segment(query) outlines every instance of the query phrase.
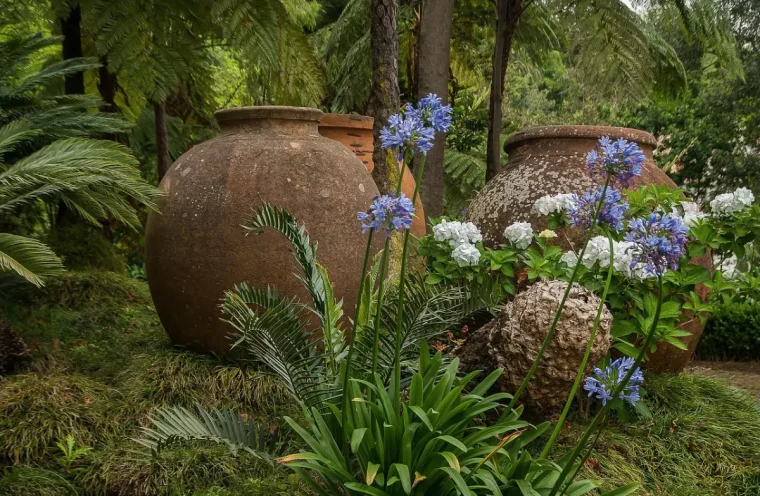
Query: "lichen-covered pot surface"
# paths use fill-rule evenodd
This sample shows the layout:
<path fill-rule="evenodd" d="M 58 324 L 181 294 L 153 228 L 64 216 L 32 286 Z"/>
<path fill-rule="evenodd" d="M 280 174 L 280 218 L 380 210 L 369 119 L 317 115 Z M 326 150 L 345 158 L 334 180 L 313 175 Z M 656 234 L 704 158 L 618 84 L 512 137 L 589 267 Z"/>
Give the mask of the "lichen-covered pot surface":
<path fill-rule="evenodd" d="M 324 136 L 340 142 L 355 154 L 362 162 L 371 174 L 374 168 L 373 153 L 374 149 L 373 138 L 373 130 L 374 118 L 355 114 L 324 114 L 319 125 L 319 133 Z M 426 221 L 423 204 L 419 195 L 415 202 L 415 217 L 412 224 L 411 233 L 419 237 L 426 235 Z M 408 168 L 404 168 L 401 190 L 410 199 L 414 193 L 416 182 L 412 173 Z"/>
<path fill-rule="evenodd" d="M 548 228 L 547 219 L 533 211 L 534 202 L 542 196 L 564 193 L 582 194 L 596 184 L 589 178 L 585 157 L 603 135 L 615 139 L 621 138 L 638 143 L 646 158 L 641 176 L 636 179 L 633 188 L 646 184 L 663 185 L 675 188 L 675 184 L 653 161 L 652 155 L 657 143 L 654 136 L 646 132 L 628 128 L 597 126 L 544 126 L 530 128 L 517 132 L 505 141 L 504 148 L 509 157 L 509 162 L 503 171 L 491 180 L 469 205 L 465 217 L 481 229 L 484 246 L 495 247 L 506 242 L 503 236 L 504 229 L 515 222 L 530 222 L 536 232 Z M 703 324 L 686 315 L 680 327 L 693 333 L 684 341 L 690 350 L 683 351 L 669 345 L 661 345 L 646 365 L 649 370 L 680 372 L 688 362 L 702 334 Z M 558 231 L 557 243 L 564 249 L 580 250 L 584 234 L 578 230 L 567 228 Z M 706 268 L 710 268 L 709 257 L 696 262 Z"/>
<path fill-rule="evenodd" d="M 547 228 L 547 219 L 531 211 L 535 201 L 545 195 L 564 193 L 582 194 L 595 184 L 587 173 L 585 157 L 603 135 L 613 139 L 622 138 L 638 143 L 646 157 L 643 173 L 636 181 L 636 185 L 649 184 L 676 186 L 671 179 L 653 163 L 652 154 L 657 141 L 651 134 L 638 130 L 615 127 L 589 126 L 546 126 L 530 128 L 516 133 L 505 141 L 504 148 L 509 157 L 509 162 L 503 171 L 491 180 L 467 207 L 466 220 L 474 222 L 482 231 L 485 246 L 494 247 L 504 243 L 503 232 L 506 227 L 515 222 L 530 222 L 537 231 Z M 582 238 L 579 233 L 568 230 L 564 233 L 572 242 Z M 559 239 L 565 248 L 571 247 L 563 234 Z"/>
<path fill-rule="evenodd" d="M 252 107 L 223 110 L 215 113 L 222 130 L 218 138 L 196 145 L 173 164 L 160 185 L 167 192 L 159 213 L 150 214 L 146 231 L 146 263 L 150 288 L 160 318 L 172 341 L 199 350 L 225 354 L 229 352 L 231 326 L 221 321 L 218 305 L 225 291 L 244 280 L 259 288 L 276 287 L 284 296 L 297 296 L 305 302 L 309 297 L 293 273 L 298 271 L 290 245 L 282 235 L 270 229 L 259 235 L 247 233 L 242 227 L 251 217 L 254 209 L 266 201 L 287 208 L 305 225 L 313 242 L 318 242 L 317 258 L 327 269 L 338 298 L 343 298 L 345 314 L 352 316 L 366 240 L 356 219 L 357 212 L 367 209 L 377 192 L 374 182 L 362 163 L 340 143 L 320 136 L 317 127 L 322 113 L 315 109 L 286 107 Z"/>

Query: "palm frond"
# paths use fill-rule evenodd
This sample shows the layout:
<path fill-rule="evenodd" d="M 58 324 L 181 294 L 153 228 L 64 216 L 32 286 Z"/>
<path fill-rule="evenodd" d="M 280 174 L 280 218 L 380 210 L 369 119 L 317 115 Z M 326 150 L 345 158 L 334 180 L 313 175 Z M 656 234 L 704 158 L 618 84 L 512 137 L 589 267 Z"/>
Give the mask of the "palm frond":
<path fill-rule="evenodd" d="M 19 144 L 40 134 L 41 131 L 33 128 L 32 124 L 27 120 L 21 119 L 9 123 L 4 126 L 0 127 L 0 165 L 3 164 L 2 154 L 10 152 Z"/>
<path fill-rule="evenodd" d="M 223 317 L 237 331 L 232 335 L 235 340 L 234 346 L 242 346 L 252 358 L 263 364 L 279 378 L 297 401 L 307 407 L 326 407 L 325 402 L 337 396 L 338 392 L 337 386 L 329 381 L 325 369 L 325 354 L 318 351 L 315 345 L 316 338 L 307 330 L 303 307 L 294 299 L 281 298 L 273 288 L 263 292 L 244 283 L 225 293 L 221 306 Z"/>
<path fill-rule="evenodd" d="M 153 209 L 160 192 L 140 179 L 136 161 L 125 147 L 112 141 L 71 138 L 57 141 L 18 161 L 0 174 L 0 214 L 7 214 L 35 201 L 62 198 L 76 208 L 88 221 L 95 222 L 111 215 L 130 226 L 136 227 L 140 224 L 135 211 L 128 201 L 132 199 Z"/>
<path fill-rule="evenodd" d="M 302 275 L 297 275 L 308 291 L 312 299 L 315 310 L 321 315 L 325 315 L 326 303 L 325 284 L 318 265 L 316 255 L 317 248 L 315 244 L 311 244 L 309 236 L 304 225 L 299 225 L 295 217 L 287 210 L 265 201 L 255 212 L 250 221 L 245 225 L 246 229 L 257 234 L 262 233 L 264 228 L 268 227 L 276 230 L 286 237 L 292 245 L 295 258 L 301 270 Z"/>
<path fill-rule="evenodd" d="M 43 286 L 45 277 L 59 273 L 64 270 L 61 261 L 50 248 L 35 239 L 7 233 L 0 233 L 0 274 L 5 275 L 12 273 L 39 287 Z"/>
<path fill-rule="evenodd" d="M 143 427 L 146 437 L 134 440 L 150 449 L 154 456 L 165 449 L 195 442 L 203 442 L 224 445 L 234 454 L 242 450 L 271 464 L 271 457 L 279 454 L 284 439 L 277 428 L 273 432 L 268 427 L 246 419 L 238 413 L 232 411 L 206 410 L 197 404 L 197 414 L 181 407 L 174 407 L 158 410 L 150 419 L 152 427 Z"/>

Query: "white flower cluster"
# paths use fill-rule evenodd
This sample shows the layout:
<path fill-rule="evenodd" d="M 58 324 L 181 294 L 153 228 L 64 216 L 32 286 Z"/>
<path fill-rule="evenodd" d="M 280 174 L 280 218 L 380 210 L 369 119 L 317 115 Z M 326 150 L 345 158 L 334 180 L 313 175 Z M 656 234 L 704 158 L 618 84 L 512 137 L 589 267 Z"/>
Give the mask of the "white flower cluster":
<path fill-rule="evenodd" d="M 463 223 L 458 221 L 448 221 L 444 219 L 438 224 L 432 227 L 435 241 L 448 241 L 451 246 L 455 248 L 463 244 L 469 244 L 473 245 L 478 242 L 482 241 L 482 236 L 477 226 L 470 222 Z"/>
<path fill-rule="evenodd" d="M 713 255 L 713 262 L 717 267 L 720 272 L 722 272 L 724 279 L 729 280 L 733 280 L 739 278 L 741 273 L 738 267 L 738 260 L 735 254 L 730 257 L 726 259 L 721 261 L 719 255 Z"/>
<path fill-rule="evenodd" d="M 451 254 L 452 258 L 461 267 L 478 265 L 481 254 L 475 243 L 482 241 L 482 235 L 477 227 L 471 222 L 464 223 L 456 221 L 448 221 L 444 219 L 438 224 L 433 227 L 434 240 L 441 242 L 448 242 L 454 249 Z"/>
<path fill-rule="evenodd" d="M 613 240 L 613 267 L 616 272 L 623 274 L 630 278 L 643 279 L 647 277 L 644 271 L 644 264 L 638 264 L 635 268 L 631 268 L 631 264 L 633 260 L 634 243 L 628 242 L 619 242 Z M 610 247 L 609 240 L 603 236 L 596 236 L 589 241 L 581 263 L 587 268 L 591 270 L 597 263 L 601 269 L 609 267 L 610 257 Z M 577 264 L 578 258 L 574 252 L 569 251 L 562 255 L 560 260 L 572 268 Z"/>
<path fill-rule="evenodd" d="M 534 202 L 533 211 L 545 216 L 549 215 L 556 212 L 563 212 L 572 205 L 573 205 L 576 200 L 576 195 L 572 194 L 559 194 L 555 195 L 547 195 L 540 198 Z"/>
<path fill-rule="evenodd" d="M 504 232 L 504 236 L 512 245 L 521 250 L 526 249 L 533 242 L 534 233 L 531 224 L 526 222 L 517 222 L 507 227 Z"/>
<path fill-rule="evenodd" d="M 707 217 L 707 214 L 701 212 L 700 208 L 698 204 L 694 202 L 681 202 L 681 205 L 684 211 L 683 219 L 684 223 L 689 227 L 693 227 L 696 222 L 700 219 Z"/>
<path fill-rule="evenodd" d="M 739 188 L 731 193 L 727 193 L 716 196 L 710 203 L 713 214 L 718 215 L 725 215 L 740 211 L 752 205 L 755 199 L 753 193 L 747 188 Z"/>

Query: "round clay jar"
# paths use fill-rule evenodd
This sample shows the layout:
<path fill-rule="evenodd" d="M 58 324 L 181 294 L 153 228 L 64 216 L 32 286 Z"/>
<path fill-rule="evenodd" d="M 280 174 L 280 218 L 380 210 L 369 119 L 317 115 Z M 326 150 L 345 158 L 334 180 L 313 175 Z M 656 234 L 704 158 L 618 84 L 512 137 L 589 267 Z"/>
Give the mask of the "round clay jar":
<path fill-rule="evenodd" d="M 295 262 L 290 243 L 279 232 L 269 229 L 257 235 L 243 229 L 262 202 L 269 202 L 289 210 L 306 228 L 313 242 L 318 243 L 317 258 L 326 269 L 347 317 L 353 316 L 366 240 L 356 216 L 358 211 L 365 211 L 378 191 L 369 173 L 356 156 L 338 142 L 321 136 L 317 130 L 323 112 L 310 108 L 261 106 L 220 110 L 214 115 L 221 128 L 221 136 L 192 147 L 172 165 L 160 184 L 166 194 L 160 206 L 160 213 L 150 213 L 146 230 L 146 265 L 150 289 L 160 320 L 174 343 L 202 351 L 225 355 L 230 353 L 230 325 L 220 320 L 219 304 L 224 292 L 245 281 L 258 288 L 275 287 L 282 295 L 310 302 L 308 294 L 296 276 L 301 272 Z"/>

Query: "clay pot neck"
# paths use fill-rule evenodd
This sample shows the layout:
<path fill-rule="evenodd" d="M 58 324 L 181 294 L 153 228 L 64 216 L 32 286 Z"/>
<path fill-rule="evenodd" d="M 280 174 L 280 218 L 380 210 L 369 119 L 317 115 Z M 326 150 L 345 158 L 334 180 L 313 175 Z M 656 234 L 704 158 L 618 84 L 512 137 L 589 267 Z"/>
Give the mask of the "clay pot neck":
<path fill-rule="evenodd" d="M 318 109 L 299 107 L 267 106 L 259 107 L 244 107 L 220 110 L 215 113 L 215 117 L 220 126 L 222 136 L 232 136 L 241 134 L 260 133 L 273 133 L 298 136 L 318 136 L 318 125 L 323 113 Z"/>

